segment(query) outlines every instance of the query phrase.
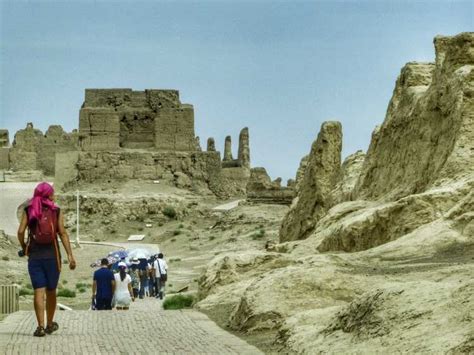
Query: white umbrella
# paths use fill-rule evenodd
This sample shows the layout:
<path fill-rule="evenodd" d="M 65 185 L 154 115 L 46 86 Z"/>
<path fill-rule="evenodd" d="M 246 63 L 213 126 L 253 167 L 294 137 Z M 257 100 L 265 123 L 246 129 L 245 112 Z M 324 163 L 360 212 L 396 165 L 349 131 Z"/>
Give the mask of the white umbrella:
<path fill-rule="evenodd" d="M 137 258 L 138 259 L 147 259 L 151 257 L 151 256 L 155 254 L 155 252 L 148 249 L 142 248 L 135 248 L 137 249 L 132 249 L 128 251 L 128 255 L 129 259 Z"/>

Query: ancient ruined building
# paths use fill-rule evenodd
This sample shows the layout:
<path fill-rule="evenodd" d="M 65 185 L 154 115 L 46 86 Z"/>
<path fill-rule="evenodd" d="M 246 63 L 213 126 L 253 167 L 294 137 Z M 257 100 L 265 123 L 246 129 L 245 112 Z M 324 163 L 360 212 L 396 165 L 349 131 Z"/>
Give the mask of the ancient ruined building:
<path fill-rule="evenodd" d="M 66 133 L 61 126 L 54 125 L 50 126 L 44 135 L 39 129 L 35 129 L 32 123 L 28 123 L 25 129 L 20 130 L 16 132 L 11 148 L 9 144 L 8 130 L 0 130 L 0 170 L 11 170 L 14 172 L 23 172 L 28 171 L 31 173 L 38 172 L 33 176 L 40 176 L 43 174 L 49 176 L 54 176 L 55 172 L 55 156 L 57 152 L 73 151 L 77 150 L 77 130 L 70 133 Z"/>
<path fill-rule="evenodd" d="M 74 183 L 134 179 L 162 180 L 173 182 L 179 187 L 199 189 L 207 188 L 221 197 L 245 193 L 249 175 L 250 161 L 248 130 L 244 129 L 241 134 L 239 156 L 236 160 L 227 161 L 228 155 L 221 161 L 220 154 L 215 148 L 214 139 L 209 137 L 207 151 L 202 151 L 194 129 L 194 110 L 192 105 L 180 103 L 179 92 L 175 90 L 156 90 L 134 91 L 130 89 L 86 89 L 85 100 L 80 110 L 79 125 L 79 149 L 72 153 L 58 154 L 56 163 L 58 172 L 56 175 L 57 183 L 62 186 Z"/>

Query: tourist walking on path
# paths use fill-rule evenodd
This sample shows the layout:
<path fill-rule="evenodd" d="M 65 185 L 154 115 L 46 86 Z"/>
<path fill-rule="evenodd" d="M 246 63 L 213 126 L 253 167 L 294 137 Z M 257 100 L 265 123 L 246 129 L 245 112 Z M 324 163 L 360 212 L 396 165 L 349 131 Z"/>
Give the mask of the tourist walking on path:
<path fill-rule="evenodd" d="M 95 310 L 112 310 L 112 300 L 115 290 L 115 278 L 113 272 L 109 268 L 109 263 L 106 257 L 101 260 L 101 267 L 95 271 L 93 276 L 92 295 L 92 301 L 95 302 Z"/>
<path fill-rule="evenodd" d="M 164 257 L 163 253 L 159 253 L 158 258 L 154 261 L 153 268 L 155 271 L 155 275 L 157 286 L 158 293 L 155 298 L 158 298 L 163 299 L 164 295 L 165 285 L 167 280 L 167 276 L 168 266 L 165 260 L 164 261 Z"/>
<path fill-rule="evenodd" d="M 54 188 L 44 181 L 35 188 L 33 198 L 28 202 L 28 206 L 24 209 L 17 235 L 23 254 L 28 256 L 28 270 L 34 291 L 34 307 L 38 325 L 33 335 L 40 337 L 58 330 L 59 326 L 54 320 L 56 305 L 56 289 L 58 284 L 61 268 L 61 255 L 57 235 L 59 235 L 67 254 L 70 269 L 74 271 L 76 264 L 70 244 L 69 237 L 65 229 L 63 213 L 54 202 Z M 28 228 L 28 235 L 27 241 L 25 241 L 25 232 Z M 44 316 L 46 308 L 46 327 Z M 45 295 L 46 297 L 46 307 L 45 306 Z"/>
<path fill-rule="evenodd" d="M 122 262 L 118 263 L 119 272 L 115 276 L 115 285 L 114 302 L 117 310 L 128 310 L 130 305 L 131 301 L 135 301 L 135 299 L 131 285 L 131 277 L 126 272 L 126 264 Z"/>
<path fill-rule="evenodd" d="M 139 262 L 137 258 L 133 258 L 131 262 L 131 265 L 129 269 L 129 274 L 131 278 L 131 285 L 133 292 L 134 297 L 137 298 L 139 293 L 139 272 L 138 268 Z"/>

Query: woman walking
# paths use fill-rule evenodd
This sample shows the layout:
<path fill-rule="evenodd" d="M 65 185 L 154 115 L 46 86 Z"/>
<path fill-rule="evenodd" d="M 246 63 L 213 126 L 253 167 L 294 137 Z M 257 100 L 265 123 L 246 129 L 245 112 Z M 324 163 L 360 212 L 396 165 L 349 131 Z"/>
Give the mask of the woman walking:
<path fill-rule="evenodd" d="M 50 334 L 59 329 L 59 325 L 54 320 L 56 305 L 56 289 L 58 284 L 61 268 L 61 257 L 57 235 L 59 235 L 67 254 L 70 269 L 75 270 L 76 264 L 70 244 L 69 237 L 65 229 L 63 213 L 54 202 L 54 188 L 44 181 L 35 188 L 33 197 L 29 202 L 23 213 L 17 234 L 23 253 L 28 256 L 28 270 L 34 291 L 34 307 L 38 325 L 33 335 L 39 337 Z M 25 232 L 28 227 L 28 238 L 25 242 Z M 45 323 L 45 308 L 46 310 L 46 326 Z"/>
<path fill-rule="evenodd" d="M 126 272 L 127 265 L 123 262 L 120 262 L 118 265 L 119 272 L 115 276 L 115 286 L 114 302 L 117 310 L 128 310 L 131 302 L 135 300 L 133 292 L 131 283 L 132 281 L 130 276 Z"/>

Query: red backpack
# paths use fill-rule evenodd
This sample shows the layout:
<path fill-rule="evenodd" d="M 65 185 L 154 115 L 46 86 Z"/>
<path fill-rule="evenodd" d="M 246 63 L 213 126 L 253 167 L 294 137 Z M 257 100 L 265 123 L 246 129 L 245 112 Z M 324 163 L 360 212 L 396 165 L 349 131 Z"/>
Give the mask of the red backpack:
<path fill-rule="evenodd" d="M 41 244 L 50 244 L 54 242 L 56 238 L 56 230 L 57 220 L 56 211 L 49 209 L 43 209 L 41 217 L 37 222 L 32 234 L 34 239 L 36 243 Z"/>

